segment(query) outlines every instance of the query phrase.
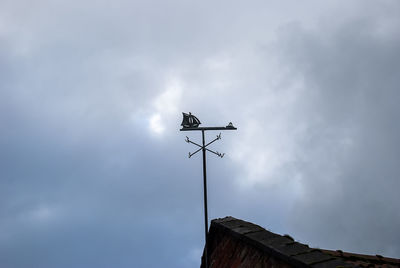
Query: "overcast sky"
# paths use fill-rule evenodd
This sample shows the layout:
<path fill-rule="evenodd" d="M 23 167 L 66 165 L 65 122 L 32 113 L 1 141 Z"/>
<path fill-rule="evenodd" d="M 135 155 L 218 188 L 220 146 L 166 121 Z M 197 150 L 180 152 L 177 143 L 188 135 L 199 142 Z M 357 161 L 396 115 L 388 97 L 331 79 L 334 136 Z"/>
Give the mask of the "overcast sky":
<path fill-rule="evenodd" d="M 400 257 L 400 148 L 399 144 L 400 130 L 400 2 L 396 0 L 276 1 L 205 1 L 171 0 L 161 1 L 95 0 L 0 0 L 0 267 L 29 267 L 56 268 L 71 267 L 199 267 L 204 240 L 203 233 L 202 167 L 200 154 L 188 159 L 187 154 L 196 148 L 184 142 L 185 134 L 200 142 L 200 134 L 179 132 L 183 112 L 192 112 L 207 126 L 223 126 L 232 121 L 239 130 L 222 132 L 222 140 L 212 145 L 213 149 L 227 154 L 223 159 L 208 154 L 209 202 L 210 219 L 229 215 L 258 224 L 274 232 L 290 235 L 300 242 L 316 247 L 395 257 Z M 212 139 L 219 133 L 207 132 L 207 139 Z"/>

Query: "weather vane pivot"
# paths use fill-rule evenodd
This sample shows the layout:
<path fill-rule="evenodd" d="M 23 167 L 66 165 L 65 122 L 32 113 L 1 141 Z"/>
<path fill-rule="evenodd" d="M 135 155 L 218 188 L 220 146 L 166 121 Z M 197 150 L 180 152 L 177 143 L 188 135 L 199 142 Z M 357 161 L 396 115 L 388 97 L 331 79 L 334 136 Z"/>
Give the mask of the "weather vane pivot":
<path fill-rule="evenodd" d="M 186 136 L 185 142 L 193 144 L 199 148 L 191 154 L 189 151 L 189 158 L 196 154 L 197 152 L 202 151 L 203 155 L 203 174 L 204 196 L 205 232 L 205 249 L 204 254 L 205 264 L 205 268 L 208 268 L 208 220 L 207 197 L 207 187 L 206 164 L 206 150 L 222 158 L 225 154 L 219 152 L 208 149 L 207 146 L 208 146 L 216 141 L 221 139 L 221 133 L 213 140 L 211 142 L 205 143 L 205 131 L 210 130 L 236 130 L 236 129 L 231 122 L 225 127 L 198 127 L 201 123 L 200 120 L 189 112 L 190 113 L 183 113 L 183 118 L 180 131 L 202 131 L 202 145 L 192 141 Z"/>

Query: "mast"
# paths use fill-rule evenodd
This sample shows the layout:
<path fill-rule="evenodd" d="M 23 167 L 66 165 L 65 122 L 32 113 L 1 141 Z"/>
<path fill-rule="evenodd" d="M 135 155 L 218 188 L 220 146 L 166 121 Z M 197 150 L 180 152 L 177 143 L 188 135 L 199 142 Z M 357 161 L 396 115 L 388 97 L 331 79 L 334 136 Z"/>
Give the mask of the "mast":
<path fill-rule="evenodd" d="M 222 138 L 221 137 L 221 132 L 213 141 L 206 143 L 205 140 L 205 131 L 210 130 L 236 130 L 236 129 L 231 122 L 225 127 L 197 127 L 201 124 L 199 119 L 190 113 L 189 114 L 183 113 L 183 117 L 182 128 L 180 131 L 185 131 L 202 130 L 202 145 L 192 141 L 188 138 L 187 136 L 185 142 L 193 144 L 199 147 L 195 152 L 191 153 L 189 151 L 189 158 L 200 151 L 202 151 L 203 161 L 203 172 L 204 210 L 205 232 L 205 237 L 204 260 L 205 268 L 209 268 L 208 249 L 208 216 L 207 193 L 207 188 L 206 155 L 206 151 L 210 152 L 222 158 L 225 154 L 219 152 L 208 149 L 207 146 Z"/>

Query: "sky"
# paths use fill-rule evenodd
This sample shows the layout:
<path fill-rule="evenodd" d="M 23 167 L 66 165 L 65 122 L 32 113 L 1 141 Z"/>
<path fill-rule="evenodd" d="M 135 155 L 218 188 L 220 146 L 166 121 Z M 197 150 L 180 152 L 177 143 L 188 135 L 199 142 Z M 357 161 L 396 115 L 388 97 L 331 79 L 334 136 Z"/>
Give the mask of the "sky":
<path fill-rule="evenodd" d="M 91 0 L 72 1 L 60 0 L 0 0 L 0 266 L 12 268 L 33 267 L 150 267 L 199 267 L 204 241 L 202 170 L 201 155 L 187 156 L 197 148 L 185 142 L 185 135 L 200 143 L 200 133 L 179 132 L 183 112 L 193 112 L 205 126 L 225 126 L 231 121 L 239 130 L 223 132 L 221 139 L 209 148 L 226 154 L 223 159 L 207 154 L 209 209 L 209 219 L 231 216 L 255 223 L 278 234 L 290 234 L 295 240 L 315 247 L 400 258 L 400 149 L 399 142 L 400 90 L 400 2 L 395 0 L 277 1 L 213 1 L 167 0 L 163 1 Z M 220 133 L 209 131 L 205 139 L 210 140 Z"/>

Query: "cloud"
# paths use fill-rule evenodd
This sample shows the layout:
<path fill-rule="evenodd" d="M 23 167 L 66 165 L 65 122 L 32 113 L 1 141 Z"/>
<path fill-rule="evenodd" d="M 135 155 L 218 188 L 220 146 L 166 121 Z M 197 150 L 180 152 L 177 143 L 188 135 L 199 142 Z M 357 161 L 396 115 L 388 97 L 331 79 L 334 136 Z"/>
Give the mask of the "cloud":
<path fill-rule="evenodd" d="M 298 152 L 301 157 L 297 168 L 301 174 L 304 193 L 293 208 L 292 227 L 301 237 L 303 241 L 311 238 L 318 246 L 355 251 L 363 251 L 371 254 L 380 253 L 398 257 L 400 252 L 396 242 L 398 238 L 394 231 L 400 223 L 395 211 L 399 210 L 397 193 L 393 190 L 399 187 L 397 178 L 400 171 L 394 162 L 398 154 L 396 146 L 399 129 L 394 123 L 399 112 L 397 105 L 397 86 L 400 81 L 396 74 L 400 68 L 397 52 L 400 46 L 398 34 L 382 35 L 382 20 L 378 17 L 360 17 L 338 25 L 330 31 L 326 31 L 324 23 L 313 32 L 296 26 L 289 26 L 284 33 L 281 42 L 287 44 L 282 50 L 294 72 L 300 73 L 304 79 L 304 85 L 307 89 L 304 93 L 301 112 L 297 120 L 308 120 L 308 128 L 303 135 L 303 140 Z M 384 26 L 398 32 L 400 28 L 397 20 L 385 19 L 385 25 L 390 20 L 393 24 Z"/>
<path fill-rule="evenodd" d="M 154 99 L 152 108 L 155 110 L 151 116 L 149 120 L 150 124 L 150 130 L 154 133 L 158 134 L 162 134 L 165 130 L 165 124 L 168 124 L 175 128 L 176 119 L 175 121 L 176 116 L 179 112 L 178 108 L 180 105 L 182 93 L 183 89 L 181 83 L 178 78 L 173 77 L 169 77 L 166 83 L 165 87 L 165 91 L 163 92 Z"/>
<path fill-rule="evenodd" d="M 397 149 L 398 79 L 399 22 L 395 13 L 398 3 L 391 1 L 378 5 L 367 1 L 322 3 L 310 0 L 300 5 L 289 2 L 213 3 L 213 9 L 206 3 L 118 1 L 112 3 L 85 1 L 78 5 L 67 1 L 39 1 L 34 4 L 19 0 L 0 3 L 0 177 L 0 250 L 4 253 L 0 263 L 6 267 L 111 267 L 131 267 L 133 263 L 142 267 L 158 267 L 167 263 L 172 267 L 198 267 L 203 240 L 201 157 L 185 158 L 192 147 L 183 141 L 186 134 L 179 132 L 182 112 L 192 112 L 206 125 L 225 125 L 232 121 L 239 130 L 222 133 L 222 139 L 211 148 L 227 154 L 222 160 L 208 154 L 210 219 L 230 215 L 252 221 L 274 231 L 290 234 L 312 245 L 399 256 L 396 232 L 398 217 Z M 198 133 L 189 133 L 194 140 L 200 138 Z M 207 140 L 217 134 L 209 132 Z"/>

